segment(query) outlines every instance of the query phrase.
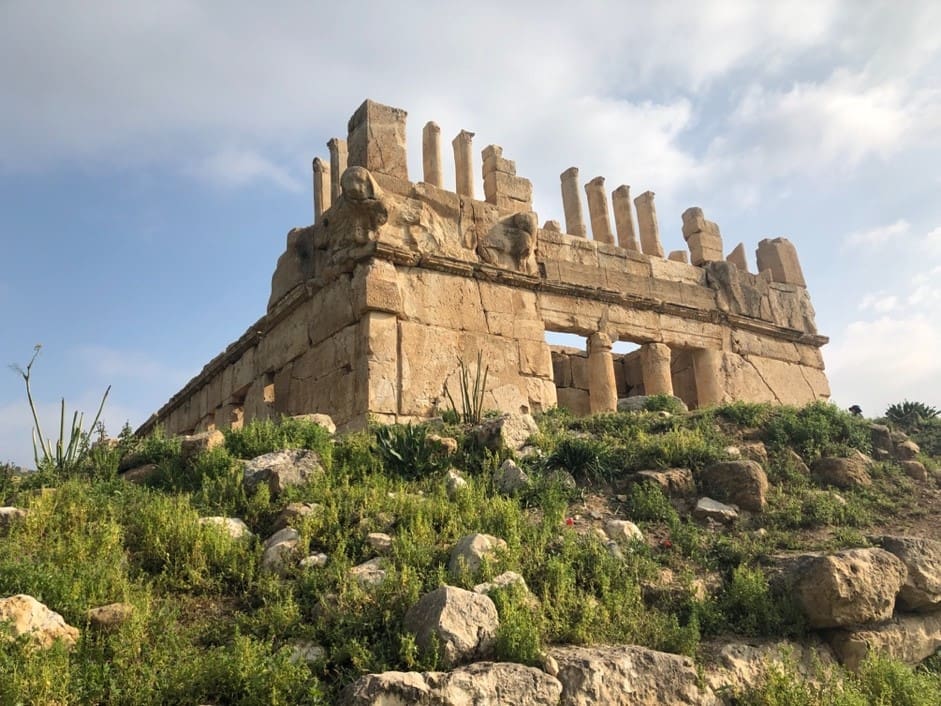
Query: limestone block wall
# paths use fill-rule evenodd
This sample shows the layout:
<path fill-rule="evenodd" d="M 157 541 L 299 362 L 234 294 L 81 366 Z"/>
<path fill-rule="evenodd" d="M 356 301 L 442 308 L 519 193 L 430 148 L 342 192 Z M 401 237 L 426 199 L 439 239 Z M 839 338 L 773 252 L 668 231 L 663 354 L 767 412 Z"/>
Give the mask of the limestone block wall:
<path fill-rule="evenodd" d="M 577 167 L 567 169 L 560 175 L 566 232 L 553 220 L 540 227 L 531 203 L 532 187 L 496 144 L 483 148 L 481 172 L 474 170 L 473 133 L 463 129 L 453 141 L 457 191 L 442 189 L 441 128 L 429 122 L 423 135 L 423 182 L 408 181 L 405 111 L 366 101 L 349 120 L 347 138 L 329 140 L 330 159 L 314 162 L 314 224 L 291 230 L 274 272 L 267 312 L 143 425 L 144 432 L 161 423 L 172 433 L 240 424 L 249 419 L 314 412 L 330 413 L 341 429 L 363 426 L 370 416 L 386 421 L 404 421 L 436 414 L 447 408 L 446 387 L 458 398 L 460 361 L 473 366 L 479 352 L 489 370 L 485 407 L 534 413 L 560 402 L 580 410 L 612 409 L 618 397 L 643 392 L 673 392 L 695 407 L 738 399 L 801 403 L 829 396 L 820 349 L 828 340 L 819 335 L 795 248 L 786 238 L 762 239 L 757 252 L 759 274 L 750 273 L 741 243 L 723 260 L 720 229 L 697 208 L 688 209 L 681 220 L 692 263 L 681 250 L 664 259 L 653 192 L 647 190 L 631 202 L 629 186 L 619 185 L 608 198 L 602 176 L 581 185 Z M 579 334 L 588 340 L 588 351 L 551 354 L 545 331 Z M 620 340 L 640 345 L 638 353 L 618 357 L 610 347 Z M 594 239 L 584 225 L 583 186 Z M 484 200 L 478 200 L 477 173 L 482 174 Z M 608 211 L 613 206 L 617 245 Z"/>

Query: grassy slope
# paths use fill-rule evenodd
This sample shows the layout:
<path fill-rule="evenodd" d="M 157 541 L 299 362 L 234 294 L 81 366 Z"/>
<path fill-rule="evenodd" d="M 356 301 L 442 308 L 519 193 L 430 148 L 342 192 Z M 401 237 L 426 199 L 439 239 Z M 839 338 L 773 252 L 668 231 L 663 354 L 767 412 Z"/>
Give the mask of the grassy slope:
<path fill-rule="evenodd" d="M 555 643 L 635 643 L 696 656 L 704 640 L 720 636 L 800 636 L 805 630 L 787 597 L 773 596 L 761 570 L 762 557 L 777 551 L 866 545 L 866 535 L 885 532 L 921 533 L 939 508 L 936 479 L 917 485 L 890 462 L 875 466 L 873 487 L 836 493 L 816 486 L 797 470 L 785 451 L 793 448 L 807 461 L 822 453 L 869 449 L 865 423 L 822 403 L 799 409 L 740 404 L 688 415 L 616 414 L 576 420 L 558 412 L 543 416 L 535 454 L 519 461 L 533 479 L 530 489 L 508 498 L 493 491 L 493 473 L 505 456 L 477 449 L 457 425 L 433 429 L 462 441 L 458 453 L 449 458 L 419 428 L 350 435 L 331 442 L 319 428 L 297 422 L 255 425 L 228 436 L 226 446 L 184 463 L 173 441 L 156 437 L 138 445 L 139 458 L 157 462 L 161 471 L 147 488 L 116 479 L 117 459 L 128 447 L 93 452 L 83 472 L 65 480 L 48 469 L 24 479 L 0 475 L 0 503 L 29 508 L 27 519 L 0 538 L 0 596 L 31 593 L 83 631 L 78 647 L 37 652 L 21 641 L 0 646 L 0 703 L 208 703 L 267 704 L 330 703 L 341 687 L 365 672 L 436 668 L 436 656 L 420 654 L 402 624 L 403 613 L 423 593 L 445 583 L 467 587 L 507 570 L 521 572 L 538 603 L 513 590 L 494 596 L 502 618 L 497 657 L 538 665 L 543 646 Z M 771 454 L 766 466 L 772 486 L 768 511 L 727 529 L 708 529 L 689 520 L 656 489 L 622 483 L 627 474 L 645 468 L 687 467 L 695 471 L 728 455 L 727 447 L 742 440 L 762 438 Z M 880 661 L 826 697 L 787 674 L 774 675 L 741 703 L 937 703 L 941 698 L 941 676 Z M 247 497 L 237 460 L 287 446 L 305 446 L 320 451 L 328 472 L 273 502 L 264 489 Z M 321 508 L 300 524 L 299 556 L 323 551 L 331 558 L 325 568 L 293 571 L 284 581 L 258 571 L 261 545 L 286 502 L 317 502 Z M 475 531 L 505 538 L 509 548 L 474 576 L 448 577 L 446 567 L 450 549 L 458 538 Z M 364 537 L 375 530 L 394 536 L 385 582 L 365 588 L 347 574 L 350 567 L 375 556 Z M 612 515 L 638 522 L 647 537 L 615 558 L 592 529 Z M 135 605 L 134 619 L 112 634 L 97 634 L 86 625 L 85 610 L 119 600 Z M 210 514 L 244 518 L 257 537 L 237 542 L 197 519 Z M 308 639 L 325 647 L 327 658 L 314 666 L 291 663 L 289 642 Z M 443 472 L 453 465 L 463 471 L 469 486 L 452 499 L 447 496 Z M 649 589 L 667 567 L 676 579 L 668 592 Z M 575 475 L 579 487 L 570 489 L 559 469 Z M 708 596 L 699 594 L 696 578 L 707 578 Z"/>

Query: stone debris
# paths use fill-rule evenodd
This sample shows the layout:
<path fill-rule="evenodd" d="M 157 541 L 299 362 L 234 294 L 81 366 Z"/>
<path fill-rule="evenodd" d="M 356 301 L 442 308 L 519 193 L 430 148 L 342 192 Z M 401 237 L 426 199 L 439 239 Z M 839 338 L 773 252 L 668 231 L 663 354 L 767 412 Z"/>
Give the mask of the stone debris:
<path fill-rule="evenodd" d="M 26 510 L 11 506 L 0 507 L 0 532 L 4 532 L 8 531 L 17 523 L 21 522 L 26 518 L 27 514 Z"/>
<path fill-rule="evenodd" d="M 385 580 L 387 573 L 384 567 L 384 562 L 381 558 L 377 557 L 350 568 L 350 575 L 357 579 L 362 584 L 368 586 L 378 585 Z"/>
<path fill-rule="evenodd" d="M 134 605 L 118 602 L 90 609 L 87 611 L 86 616 L 91 627 L 101 632 L 112 632 L 117 630 L 132 618 L 135 611 Z"/>
<path fill-rule="evenodd" d="M 390 552 L 392 548 L 392 537 L 384 533 L 374 532 L 368 534 L 366 537 L 366 544 L 370 546 L 375 552 L 382 554 L 386 554 Z"/>
<path fill-rule="evenodd" d="M 870 464 L 860 457 L 822 457 L 815 460 L 811 466 L 811 475 L 818 484 L 832 486 L 842 489 L 848 489 L 860 486 L 871 486 L 872 480 L 868 469 Z"/>
<path fill-rule="evenodd" d="M 528 476 L 512 459 L 506 459 L 494 475 L 494 484 L 498 492 L 507 495 L 511 495 L 528 487 L 530 481 Z"/>
<path fill-rule="evenodd" d="M 467 487 L 467 481 L 456 469 L 452 468 L 447 471 L 445 478 L 446 489 L 449 497 L 453 499 L 459 492 Z"/>
<path fill-rule="evenodd" d="M 247 539 L 252 538 L 253 534 L 243 520 L 236 518 L 216 516 L 198 518 L 201 525 L 210 525 L 218 527 L 224 531 L 228 536 L 234 539 Z"/>
<path fill-rule="evenodd" d="M 471 432 L 479 444 L 488 449 L 495 451 L 504 448 L 515 451 L 524 447 L 531 436 L 539 432 L 538 426 L 532 416 L 528 414 L 506 414 L 497 418 L 484 421 Z"/>
<path fill-rule="evenodd" d="M 121 479 L 127 482 L 144 485 L 151 479 L 157 475 L 159 468 L 157 464 L 151 463 L 133 467 L 120 474 Z"/>
<path fill-rule="evenodd" d="M 494 649 L 499 622 L 496 607 L 490 598 L 485 595 L 450 586 L 442 586 L 421 597 L 418 602 L 406 612 L 403 624 L 406 629 L 415 634 L 417 645 L 424 651 L 432 650 L 436 642 L 442 664 L 449 666 L 490 657 Z"/>
<path fill-rule="evenodd" d="M 291 419 L 313 423 L 324 428 L 328 432 L 332 435 L 336 433 L 336 425 L 330 415 L 319 413 L 310 413 L 291 416 Z"/>
<path fill-rule="evenodd" d="M 285 645 L 290 651 L 290 656 L 289 658 L 292 663 L 299 664 L 315 665 L 326 657 L 326 650 L 320 645 L 311 641 L 298 639 L 286 642 Z"/>
<path fill-rule="evenodd" d="M 897 614 L 887 622 L 852 629 L 833 631 L 829 637 L 830 643 L 840 662 L 847 668 L 856 671 L 869 654 L 881 654 L 901 661 L 913 666 L 933 655 L 941 646 L 941 612 L 918 615 Z"/>
<path fill-rule="evenodd" d="M 478 584 L 473 587 L 473 592 L 488 595 L 497 590 L 506 588 L 510 586 L 517 586 L 521 587 L 523 591 L 528 592 L 529 590 L 524 578 L 518 573 L 511 571 L 507 571 L 493 578 L 491 581 Z"/>
<path fill-rule="evenodd" d="M 251 494 L 260 483 L 267 483 L 272 499 L 278 497 L 286 487 L 302 485 L 314 476 L 322 473 L 323 469 L 318 454 L 308 449 L 291 449 L 264 454 L 249 461 L 243 461 L 244 486 Z"/>
<path fill-rule="evenodd" d="M 287 560 L 292 556 L 300 541 L 300 536 L 296 529 L 286 527 L 272 534 L 265 542 L 261 562 L 262 569 L 283 575 L 287 569 Z"/>
<path fill-rule="evenodd" d="M 200 454 L 225 445 L 225 437 L 221 431 L 213 429 L 213 430 L 206 431 L 191 435 L 186 435 L 181 438 L 180 455 L 181 459 L 185 460 L 194 458 Z"/>
<path fill-rule="evenodd" d="M 719 462 L 702 470 L 698 478 L 701 488 L 711 496 L 738 506 L 739 508 L 753 512 L 762 512 L 767 504 L 766 496 L 769 488 L 767 477 L 763 468 L 753 460 Z"/>
<path fill-rule="evenodd" d="M 642 470 L 634 474 L 628 480 L 632 482 L 651 482 L 655 484 L 668 496 L 687 496 L 695 494 L 696 487 L 692 472 L 688 469 L 682 468 L 673 468 L 661 470 Z"/>
<path fill-rule="evenodd" d="M 605 524 L 604 531 L 608 538 L 616 542 L 621 543 L 642 542 L 644 539 L 644 535 L 638 526 L 632 522 L 626 520 L 614 519 L 610 519 Z"/>
<path fill-rule="evenodd" d="M 39 647 L 50 647 L 55 641 L 60 640 L 67 646 L 74 646 L 79 639 L 79 629 L 67 624 L 62 616 L 31 596 L 21 594 L 0 599 L 0 623 L 7 623 L 14 637 L 26 635 Z"/>
<path fill-rule="evenodd" d="M 452 549 L 448 566 L 449 573 L 453 576 L 459 576 L 464 570 L 471 575 L 476 574 L 485 558 L 494 558 L 499 550 L 507 548 L 506 541 L 488 534 L 476 533 L 461 538 Z"/>
<path fill-rule="evenodd" d="M 293 502 L 287 504 L 278 515 L 272 528 L 273 532 L 304 521 L 304 519 L 316 514 L 322 509 L 322 506 L 316 503 L 304 502 Z"/>
<path fill-rule="evenodd" d="M 329 559 L 327 554 L 323 553 L 314 553 L 306 557 L 299 562 L 299 566 L 305 569 L 325 567 Z"/>
<path fill-rule="evenodd" d="M 907 575 L 897 598 L 898 608 L 908 611 L 930 611 L 941 609 L 941 541 L 927 538 L 892 536 L 875 537 L 875 543 L 902 561 L 906 568 Z"/>
<path fill-rule="evenodd" d="M 708 497 L 702 497 L 697 502 L 692 512 L 693 517 L 699 520 L 713 520 L 725 524 L 733 523 L 739 516 L 738 508 L 733 505 L 729 505 L 719 502 Z"/>

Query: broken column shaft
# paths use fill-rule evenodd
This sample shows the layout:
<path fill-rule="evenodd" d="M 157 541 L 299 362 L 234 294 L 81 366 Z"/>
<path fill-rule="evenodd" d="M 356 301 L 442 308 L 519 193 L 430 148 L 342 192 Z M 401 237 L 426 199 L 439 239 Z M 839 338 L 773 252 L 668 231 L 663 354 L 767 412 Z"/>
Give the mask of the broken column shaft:
<path fill-rule="evenodd" d="M 585 190 L 588 203 L 593 239 L 598 242 L 614 244 L 614 239 L 611 228 L 606 192 L 604 186 L 604 177 L 598 176 L 585 184 Z"/>
<path fill-rule="evenodd" d="M 329 166 L 318 157 L 313 160 L 312 166 L 313 174 L 313 180 L 314 222 L 315 224 L 320 222 L 323 212 L 330 208 L 332 202 L 331 197 L 331 178 Z"/>
<path fill-rule="evenodd" d="M 630 193 L 630 186 L 622 185 L 612 192 L 612 201 L 618 244 L 621 248 L 636 251 L 640 251 L 635 231 Z"/>
<path fill-rule="evenodd" d="M 443 179 L 440 137 L 441 131 L 439 126 L 434 121 L 430 121 L 424 126 L 422 143 L 423 149 L 423 181 L 439 188 L 443 188 Z"/>
<path fill-rule="evenodd" d="M 332 201 L 338 200 L 341 191 L 340 181 L 344 171 L 346 170 L 348 161 L 348 150 L 346 141 L 338 138 L 333 138 L 327 142 L 327 146 L 330 152 L 330 169 L 331 191 Z"/>
<path fill-rule="evenodd" d="M 473 170 L 472 139 L 475 133 L 463 130 L 451 141 L 454 153 L 456 180 L 456 192 L 460 195 L 466 196 L 472 199 L 475 197 Z"/>
<path fill-rule="evenodd" d="M 578 179 L 579 172 L 577 167 L 571 167 L 560 175 L 566 234 L 585 238 L 587 234 L 585 227 L 580 197 Z"/>
<path fill-rule="evenodd" d="M 659 230 L 654 202 L 654 192 L 647 191 L 635 198 L 634 202 L 637 213 L 637 218 L 640 235 L 640 240 L 643 253 L 652 256 L 663 257 L 664 253 L 659 236 Z"/>
<path fill-rule="evenodd" d="M 617 390 L 612 351 L 612 344 L 610 339 L 605 333 L 599 332 L 590 336 L 588 340 L 588 374 L 590 410 L 592 414 L 604 412 L 617 411 Z"/>

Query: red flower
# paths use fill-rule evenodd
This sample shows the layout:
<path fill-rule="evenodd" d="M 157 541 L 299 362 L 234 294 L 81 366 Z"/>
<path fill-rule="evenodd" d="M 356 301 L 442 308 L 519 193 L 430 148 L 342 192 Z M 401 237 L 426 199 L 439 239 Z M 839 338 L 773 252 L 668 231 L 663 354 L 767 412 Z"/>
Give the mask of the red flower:
<path fill-rule="evenodd" d="M 566 518 L 565 522 L 567 526 L 573 526 L 575 522 L 573 517 L 569 517 L 567 518 Z"/>
<path fill-rule="evenodd" d="M 663 539 L 661 542 L 661 546 L 662 548 L 667 549 L 672 548 L 673 545 L 671 540 L 667 539 Z"/>

